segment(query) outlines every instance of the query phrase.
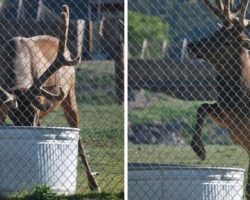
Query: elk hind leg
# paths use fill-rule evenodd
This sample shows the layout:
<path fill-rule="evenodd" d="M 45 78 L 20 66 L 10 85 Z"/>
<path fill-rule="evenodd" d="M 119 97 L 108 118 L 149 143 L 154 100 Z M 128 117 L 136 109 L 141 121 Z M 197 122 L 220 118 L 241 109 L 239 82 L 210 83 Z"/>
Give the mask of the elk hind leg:
<path fill-rule="evenodd" d="M 7 109 L 6 109 L 2 107 L 0 109 L 0 125 L 5 125 L 6 120 L 7 116 Z"/>
<path fill-rule="evenodd" d="M 80 125 L 79 114 L 77 107 L 75 91 L 72 88 L 69 93 L 65 99 L 62 103 L 63 110 L 68 123 L 71 127 L 79 128 Z M 82 139 L 80 135 L 79 138 L 80 136 L 78 143 L 78 149 L 79 155 L 83 164 L 85 168 L 87 177 L 88 183 L 90 190 L 93 190 L 100 191 L 99 187 L 94 177 L 91 172 L 91 169 L 89 164 L 85 153 L 84 150 L 83 140 Z"/>
<path fill-rule="evenodd" d="M 217 103 L 212 104 L 204 103 L 198 108 L 197 113 L 197 119 L 195 127 L 195 132 L 192 139 L 191 146 L 194 151 L 201 160 L 205 160 L 206 156 L 206 151 L 204 147 L 203 143 L 201 139 L 201 132 L 204 122 L 205 118 L 207 115 L 214 121 L 219 125 L 222 127 L 226 127 L 226 126 L 223 121 L 222 116 L 221 110 L 218 105 Z"/>

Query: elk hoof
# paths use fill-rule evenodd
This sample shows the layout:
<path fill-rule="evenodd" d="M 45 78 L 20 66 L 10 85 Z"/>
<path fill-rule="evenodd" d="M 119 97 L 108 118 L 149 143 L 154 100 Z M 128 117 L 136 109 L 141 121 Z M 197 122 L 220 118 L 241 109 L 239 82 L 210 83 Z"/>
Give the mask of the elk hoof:
<path fill-rule="evenodd" d="M 192 139 L 191 146 L 193 150 L 202 161 L 205 160 L 206 156 L 206 151 L 202 142 L 201 141 L 193 140 Z"/>

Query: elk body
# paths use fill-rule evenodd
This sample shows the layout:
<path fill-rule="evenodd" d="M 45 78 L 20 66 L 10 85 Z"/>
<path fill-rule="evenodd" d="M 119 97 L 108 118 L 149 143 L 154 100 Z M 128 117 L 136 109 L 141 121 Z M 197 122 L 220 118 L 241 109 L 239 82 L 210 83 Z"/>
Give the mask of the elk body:
<path fill-rule="evenodd" d="M 229 129 L 231 139 L 236 143 L 242 146 L 250 156 L 250 59 L 248 49 L 250 47 L 250 43 L 248 38 L 244 31 L 246 28 L 250 27 L 250 21 L 245 19 L 246 12 L 249 1 L 247 0 L 243 0 L 239 5 L 234 7 L 232 0 L 227 0 L 222 3 L 222 1 L 218 0 L 213 4 L 208 0 L 204 0 L 204 2 L 213 13 L 223 20 L 223 22 L 218 31 L 214 32 L 210 37 L 204 38 L 196 42 L 188 44 L 187 50 L 191 57 L 200 58 L 204 59 L 213 64 L 217 71 L 217 75 L 216 79 L 218 84 L 217 89 L 218 96 L 217 103 L 211 104 L 204 103 L 198 108 L 197 115 L 197 121 L 191 145 L 193 149 L 200 159 L 204 160 L 206 152 L 201 139 L 201 131 L 204 119 L 207 115 L 218 124 L 222 127 Z M 246 190 L 247 199 L 250 199 L 250 166 L 248 172 L 248 178 Z"/>
<path fill-rule="evenodd" d="M 45 116 L 50 112 L 53 111 L 56 106 L 61 105 L 64 111 L 68 123 L 70 127 L 79 127 L 79 116 L 77 106 L 75 91 L 75 70 L 73 66 L 79 63 L 80 57 L 71 60 L 69 51 L 66 46 L 67 45 L 69 21 L 69 10 L 67 6 L 63 6 L 61 17 L 61 31 L 59 39 L 51 36 L 37 36 L 28 38 L 20 37 L 16 37 L 12 39 L 4 46 L 0 50 L 0 122 L 4 124 L 7 116 L 12 120 L 14 125 L 19 126 L 33 126 L 40 125 L 40 119 Z M 90 168 L 83 150 L 83 143 L 80 136 L 79 145 L 79 154 L 85 167 L 90 189 L 99 190 L 97 183 L 91 173 Z"/>
<path fill-rule="evenodd" d="M 56 58 L 59 41 L 57 38 L 50 36 L 38 36 L 30 38 L 16 37 L 14 38 L 3 47 L 0 52 L 1 57 L 0 64 L 0 84 L 5 92 L 9 93 L 10 98 L 13 94 L 16 98 L 17 106 L 10 107 L 3 103 L 0 109 L 1 114 L 0 119 L 3 124 L 7 116 L 8 115 L 15 125 L 28 126 L 38 125 L 40 124 L 39 120 L 50 112 L 53 111 L 56 106 L 61 105 L 63 108 L 69 126 L 74 127 L 79 127 L 79 118 L 75 93 L 75 69 L 71 66 L 63 66 L 50 77 L 39 90 L 40 90 L 39 94 L 33 96 L 33 94 L 25 94 L 34 83 L 50 66 Z M 70 54 L 67 48 L 63 55 L 67 58 L 70 58 Z M 52 105 L 45 106 L 50 101 Z"/>

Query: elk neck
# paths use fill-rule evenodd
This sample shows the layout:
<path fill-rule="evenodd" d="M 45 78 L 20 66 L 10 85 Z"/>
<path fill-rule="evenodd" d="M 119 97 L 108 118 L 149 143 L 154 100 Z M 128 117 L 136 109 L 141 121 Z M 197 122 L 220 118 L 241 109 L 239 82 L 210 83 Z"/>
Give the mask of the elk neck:
<path fill-rule="evenodd" d="M 235 110 L 240 110 L 241 113 L 244 109 L 244 113 L 250 114 L 250 60 L 248 50 L 243 48 L 238 48 L 241 50 L 236 53 L 232 54 L 232 56 L 225 62 L 216 64 L 216 67 L 218 71 L 218 74 L 216 78 L 218 83 L 217 87 L 218 95 L 218 102 L 222 108 L 226 109 Z"/>

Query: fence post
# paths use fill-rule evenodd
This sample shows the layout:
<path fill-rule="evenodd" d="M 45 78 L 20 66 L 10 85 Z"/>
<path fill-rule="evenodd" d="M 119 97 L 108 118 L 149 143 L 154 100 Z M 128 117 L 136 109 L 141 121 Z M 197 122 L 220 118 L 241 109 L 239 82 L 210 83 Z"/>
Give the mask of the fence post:
<path fill-rule="evenodd" d="M 77 20 L 77 56 L 80 56 L 81 58 L 82 52 L 83 42 L 84 32 L 85 24 L 85 20 Z"/>
<path fill-rule="evenodd" d="M 88 36 L 88 46 L 89 44 L 88 49 L 90 53 L 93 51 L 93 23 L 94 22 L 90 21 L 88 23 L 88 32 L 87 30 Z"/>
<path fill-rule="evenodd" d="M 124 100 L 124 51 L 123 30 L 123 22 L 121 19 L 113 18 L 103 18 L 100 24 L 99 33 L 103 50 L 104 50 L 115 63 L 115 68 L 116 98 L 118 104 L 122 104 Z"/>
<path fill-rule="evenodd" d="M 43 5 L 42 0 L 39 0 L 37 12 L 36 21 L 40 21 L 41 20 L 42 8 Z"/>
<path fill-rule="evenodd" d="M 166 55 L 168 48 L 168 44 L 166 40 L 163 41 L 162 52 L 162 56 L 160 57 L 164 58 Z"/>
<path fill-rule="evenodd" d="M 142 47 L 142 49 L 141 53 L 140 58 L 143 59 L 145 58 L 145 55 L 148 48 L 148 43 L 147 39 L 144 39 Z"/>
<path fill-rule="evenodd" d="M 18 0 L 18 5 L 17 14 L 17 18 L 18 22 L 22 17 L 24 19 L 25 18 L 24 13 L 24 7 L 23 0 Z"/>
<path fill-rule="evenodd" d="M 120 38 L 119 42 L 119 46 L 117 50 L 117 55 L 115 59 L 115 72 L 116 90 L 116 94 L 117 100 L 119 104 L 122 104 L 124 100 L 124 47 L 123 38 Z"/>
<path fill-rule="evenodd" d="M 186 55 L 187 41 L 186 37 L 183 41 L 181 53 L 181 60 L 185 60 L 184 59 Z"/>

